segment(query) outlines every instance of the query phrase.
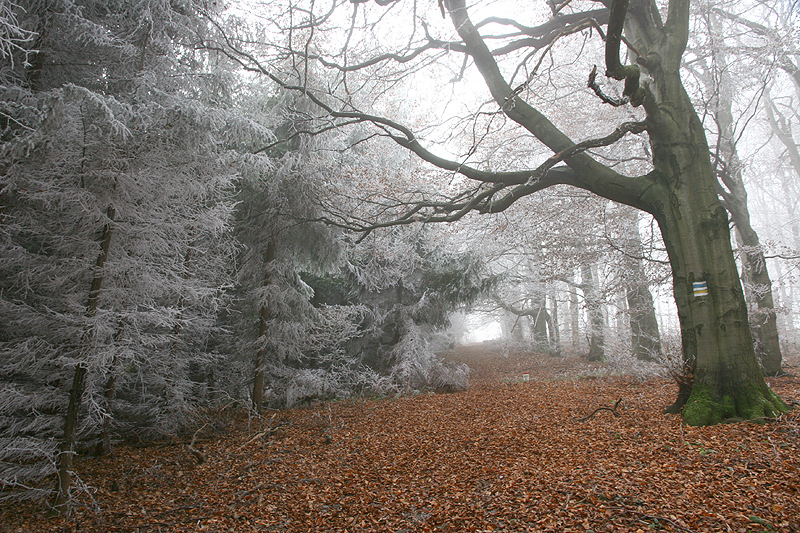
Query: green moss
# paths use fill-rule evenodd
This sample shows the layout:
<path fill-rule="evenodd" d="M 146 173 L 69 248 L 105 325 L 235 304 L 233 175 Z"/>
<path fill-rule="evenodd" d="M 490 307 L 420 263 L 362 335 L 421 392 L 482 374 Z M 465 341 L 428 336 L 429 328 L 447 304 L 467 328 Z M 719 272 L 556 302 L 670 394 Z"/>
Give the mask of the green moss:
<path fill-rule="evenodd" d="M 696 426 L 705 426 L 735 419 L 740 420 L 754 420 L 773 417 L 782 412 L 787 412 L 788 408 L 778 396 L 768 387 L 751 386 L 732 396 L 727 394 L 720 398 L 707 386 L 700 384 L 695 384 L 683 410 L 683 420 L 687 425 Z"/>
<path fill-rule="evenodd" d="M 721 407 L 725 413 L 730 413 L 735 412 L 736 409 L 734 400 L 731 396 L 726 394 L 722 396 Z"/>
<path fill-rule="evenodd" d="M 725 418 L 722 414 L 722 405 L 713 397 L 715 396 L 709 388 L 699 384 L 694 384 L 691 394 L 684 407 L 683 414 L 684 423 L 693 426 L 701 426 L 712 425 L 718 423 Z"/>
<path fill-rule="evenodd" d="M 749 420 L 774 417 L 781 413 L 788 412 L 789 408 L 770 388 L 766 387 L 752 387 L 747 395 L 739 401 L 740 406 L 739 415 L 743 418 Z"/>

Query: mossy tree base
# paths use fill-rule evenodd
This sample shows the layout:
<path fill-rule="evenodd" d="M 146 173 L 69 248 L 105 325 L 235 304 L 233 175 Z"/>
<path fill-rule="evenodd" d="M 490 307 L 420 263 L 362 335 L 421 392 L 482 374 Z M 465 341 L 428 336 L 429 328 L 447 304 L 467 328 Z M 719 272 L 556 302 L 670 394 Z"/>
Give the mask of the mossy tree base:
<path fill-rule="evenodd" d="M 689 397 L 683 409 L 683 420 L 687 425 L 696 426 L 703 426 L 712 425 L 728 421 L 739 421 L 772 418 L 789 411 L 789 407 L 767 386 L 757 384 L 727 393 L 715 392 L 711 387 L 695 384 Z"/>

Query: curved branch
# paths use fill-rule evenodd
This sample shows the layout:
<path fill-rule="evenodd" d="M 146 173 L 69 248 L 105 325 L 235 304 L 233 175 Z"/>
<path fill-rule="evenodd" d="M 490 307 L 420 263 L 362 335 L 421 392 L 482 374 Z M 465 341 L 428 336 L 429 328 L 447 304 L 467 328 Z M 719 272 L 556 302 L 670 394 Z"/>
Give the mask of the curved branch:
<path fill-rule="evenodd" d="M 556 153 L 566 150 L 576 144 L 541 113 L 526 102 L 513 90 L 505 80 L 494 57 L 476 28 L 469 18 L 464 0 L 447 0 L 446 4 L 455 27 L 481 74 L 495 101 L 509 118 L 519 124 Z M 599 163 L 584 153 L 579 153 L 564 161 L 580 176 L 580 187 L 612 200 L 627 204 L 649 211 L 648 207 L 640 203 L 647 185 L 639 181 L 628 178 Z"/>
<path fill-rule="evenodd" d="M 304 59 L 317 61 L 325 67 L 330 68 L 344 72 L 352 72 L 364 69 L 386 61 L 394 61 L 401 64 L 410 62 L 418 57 L 426 51 L 436 49 L 451 51 L 467 52 L 459 42 L 443 41 L 429 38 L 427 42 L 419 47 L 408 50 L 405 54 L 393 52 L 379 55 L 357 64 L 347 65 L 341 65 L 337 63 L 326 59 L 322 56 L 317 54 L 299 55 Z"/>
<path fill-rule="evenodd" d="M 497 17 L 489 17 L 475 24 L 475 28 L 479 29 L 489 24 L 497 24 L 515 27 L 521 34 L 533 37 L 541 37 L 553 32 L 558 32 L 569 25 L 578 24 L 590 19 L 594 19 L 603 25 L 607 19 L 609 13 L 607 9 L 602 8 L 589 11 L 568 14 L 553 18 L 538 26 L 534 27 L 525 26 L 512 19 Z"/>
<path fill-rule="evenodd" d="M 629 0 L 613 0 L 609 17 L 605 51 L 606 75 L 617 80 L 625 80 L 623 95 L 625 102 L 630 102 L 635 108 L 643 103 L 645 96 L 645 91 L 640 85 L 640 68 L 636 65 L 622 65 L 619 58 L 622 35 L 629 4 Z M 594 76 L 590 76 L 590 85 L 600 97 L 599 89 L 592 86 Z"/>

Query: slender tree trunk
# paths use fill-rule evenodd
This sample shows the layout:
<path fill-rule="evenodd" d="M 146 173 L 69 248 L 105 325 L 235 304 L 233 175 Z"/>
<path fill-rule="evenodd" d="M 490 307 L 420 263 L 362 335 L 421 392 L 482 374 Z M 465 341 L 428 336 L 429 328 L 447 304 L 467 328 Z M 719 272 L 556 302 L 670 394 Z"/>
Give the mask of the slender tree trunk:
<path fill-rule="evenodd" d="M 628 236 L 626 247 L 628 255 L 626 263 L 626 276 L 629 281 L 625 293 L 631 332 L 632 350 L 635 357 L 643 361 L 651 361 L 658 360 L 662 354 L 661 342 L 653 299 L 644 269 L 642 244 L 638 229 L 638 215 L 630 219 L 627 226 Z"/>
<path fill-rule="evenodd" d="M 633 354 L 638 359 L 644 361 L 654 361 L 659 359 L 662 353 L 661 342 L 653 299 L 648 287 L 644 285 L 630 288 L 626 291 L 626 300 L 629 310 Z"/>
<path fill-rule="evenodd" d="M 521 345 L 525 342 L 524 331 L 524 322 L 520 325 L 521 316 L 507 311 L 505 319 L 506 323 L 511 325 L 507 327 L 508 331 L 507 339 Z"/>
<path fill-rule="evenodd" d="M 111 418 L 107 414 L 103 420 L 101 430 L 95 450 L 95 455 L 100 456 L 112 453 L 111 434 Z M 106 404 L 108 410 L 115 396 L 117 375 L 112 373 L 108 378 L 104 390 L 104 397 Z"/>
<path fill-rule="evenodd" d="M 80 363 L 75 369 L 69 395 L 69 401 L 65 418 L 64 433 L 57 458 L 56 464 L 58 477 L 56 488 L 57 492 L 54 507 L 58 513 L 63 513 L 67 510 L 70 499 L 70 493 L 73 477 L 74 452 L 78 421 L 79 408 L 84 390 L 87 367 Z"/>
<path fill-rule="evenodd" d="M 775 376 L 782 372 L 782 359 L 772 287 L 772 282 L 768 271 L 765 257 L 757 235 L 750 225 L 749 214 L 746 218 L 733 216 L 734 222 L 739 233 L 744 254 L 743 258 L 745 289 L 747 300 L 753 303 L 755 309 L 750 314 L 750 326 L 754 335 L 756 352 L 759 357 L 762 369 L 765 375 Z"/>
<path fill-rule="evenodd" d="M 268 303 L 264 303 L 260 308 L 259 327 L 259 341 L 260 346 L 255 354 L 254 363 L 254 378 L 252 398 L 253 408 L 259 413 L 263 412 L 265 367 L 267 350 L 266 349 L 266 339 L 268 332 L 268 324 L 271 316 Z M 268 270 L 272 268 L 276 253 L 276 246 L 275 241 L 270 241 L 267 247 L 265 262 Z M 265 282 L 265 286 L 268 287 L 272 284 L 270 272 L 268 273 Z"/>
<path fill-rule="evenodd" d="M 552 305 L 552 312 L 546 315 L 549 335 L 550 349 L 550 355 L 555 356 L 560 356 L 561 353 L 559 325 L 558 312 L 558 301 L 554 293 L 551 297 Z"/>
<path fill-rule="evenodd" d="M 65 415 L 64 432 L 56 461 L 56 465 L 58 477 L 54 507 L 60 513 L 65 512 L 68 506 L 72 481 L 73 462 L 80 406 L 85 386 L 85 380 L 87 372 L 87 361 L 82 360 L 75 367 L 69 395 L 69 401 Z M 104 277 L 103 268 L 107 259 L 112 235 L 112 229 L 111 225 L 115 216 L 115 211 L 112 205 L 107 208 L 108 223 L 104 227 L 100 237 L 100 243 L 101 249 L 96 262 L 87 302 L 87 309 L 86 316 L 91 321 L 97 314 L 100 293 Z M 91 350 L 91 345 L 95 335 L 94 328 L 90 323 L 84 337 L 83 344 L 87 350 Z"/>
<path fill-rule="evenodd" d="M 28 87 L 34 93 L 39 91 L 41 75 L 44 69 L 46 55 L 43 49 L 49 37 L 50 24 L 53 18 L 52 4 L 46 2 L 45 6 L 38 11 L 30 14 L 40 17 L 36 30 L 36 39 L 32 48 L 33 52 L 33 58 L 26 66 L 26 72 Z"/>
<path fill-rule="evenodd" d="M 569 286 L 569 302 L 570 324 L 571 343 L 573 353 L 577 353 L 579 349 L 580 343 L 579 318 L 579 303 L 576 285 L 573 279 Z"/>
<path fill-rule="evenodd" d="M 533 338 L 534 349 L 540 351 L 548 351 L 549 345 L 549 341 L 547 329 L 547 313 L 544 295 L 536 295 L 534 302 L 534 312 L 531 316 L 531 331 Z"/>
<path fill-rule="evenodd" d="M 584 295 L 584 299 L 587 311 L 589 326 L 589 350 L 586 358 L 588 361 L 599 362 L 605 361 L 604 340 L 604 324 L 602 306 L 597 293 L 597 288 L 592 271 L 591 265 L 581 265 L 581 285 Z"/>
<path fill-rule="evenodd" d="M 778 301 L 777 306 L 782 309 L 781 320 L 779 325 L 783 335 L 789 335 L 793 334 L 794 327 L 793 326 L 793 299 L 790 293 L 788 293 L 785 283 L 779 283 L 778 288 Z M 777 279 L 783 279 L 783 274 L 780 262 L 775 263 Z"/>
<path fill-rule="evenodd" d="M 95 455 L 99 456 L 112 453 L 111 432 L 111 417 L 112 403 L 116 394 L 116 383 L 119 375 L 115 372 L 116 362 L 116 356 L 109 367 L 109 374 L 104 389 L 104 395 L 106 414 L 103 420 L 102 426 L 97 445 L 95 449 Z M 125 324 L 121 319 L 113 336 L 113 341 L 115 345 L 121 340 L 125 332 Z"/>

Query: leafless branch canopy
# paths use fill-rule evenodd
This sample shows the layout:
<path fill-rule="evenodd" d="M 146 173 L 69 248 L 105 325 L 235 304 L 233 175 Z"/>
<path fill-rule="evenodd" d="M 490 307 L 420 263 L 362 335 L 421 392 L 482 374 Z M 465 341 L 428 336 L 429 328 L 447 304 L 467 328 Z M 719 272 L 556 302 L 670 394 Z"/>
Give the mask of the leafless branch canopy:
<path fill-rule="evenodd" d="M 415 30 L 406 46 L 396 50 L 356 56 L 347 47 L 353 37 L 360 5 L 369 6 L 367 1 L 351 2 L 352 11 L 344 45 L 338 53 L 324 54 L 314 49 L 311 35 L 334 16 L 332 10 L 316 15 L 313 10 L 298 11 L 290 32 L 304 34 L 303 46 L 293 46 L 291 36 L 284 57 L 292 66 L 290 72 L 259 57 L 246 40 L 234 36 L 213 19 L 221 37 L 217 40 L 207 40 L 202 46 L 221 53 L 240 64 L 244 70 L 266 76 L 284 90 L 301 94 L 319 110 L 313 126 L 297 129 L 292 136 L 321 134 L 335 129 L 358 126 L 371 128 L 370 136 L 390 139 L 439 170 L 467 178 L 474 185 L 450 197 L 414 200 L 404 206 L 402 201 L 390 202 L 394 215 L 384 220 L 359 220 L 351 214 L 325 217 L 325 222 L 347 229 L 367 233 L 376 228 L 420 222 L 449 222 L 458 220 L 470 212 L 497 213 L 505 210 L 520 198 L 557 184 L 572 185 L 639 208 L 645 208 L 642 198 L 649 185 L 650 177 L 628 177 L 597 161 L 589 152 L 593 149 L 610 146 L 629 134 L 646 132 L 646 121 L 628 121 L 621 123 L 610 133 L 575 142 L 523 97 L 545 56 L 560 38 L 596 28 L 600 36 L 606 38 L 600 26 L 609 22 L 609 8 L 565 12 L 569 2 L 552 4 L 554 17 L 538 26 L 528 26 L 509 18 L 490 16 L 475 24 L 470 20 L 465 0 L 447 0 L 440 4 L 453 23 L 459 39 L 445 39 L 435 36 L 423 18 L 414 17 Z M 359 73 L 363 79 L 378 75 L 394 83 L 444 54 L 463 54 L 464 60 L 459 77 L 470 62 L 479 71 L 498 110 L 482 114 L 492 120 L 511 121 L 552 151 L 551 155 L 531 169 L 497 170 L 469 161 L 474 148 L 462 159 L 441 156 L 409 126 L 387 115 L 370 111 L 358 104 L 351 74 Z M 503 57 L 523 56 L 510 79 L 523 67 L 528 73 L 524 82 L 513 89 L 499 65 Z M 324 88 L 309 82 L 309 73 L 318 68 L 340 74 Z M 621 28 L 626 6 L 621 6 L 614 33 L 617 57 Z M 609 76 L 627 80 L 629 72 L 616 59 L 617 64 Z M 398 2 L 378 2 L 388 10 L 398 8 Z M 540 56 L 533 68 L 525 66 L 538 52 Z M 625 103 L 631 100 L 632 94 L 625 94 Z"/>

